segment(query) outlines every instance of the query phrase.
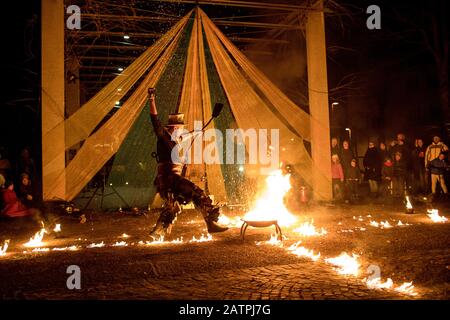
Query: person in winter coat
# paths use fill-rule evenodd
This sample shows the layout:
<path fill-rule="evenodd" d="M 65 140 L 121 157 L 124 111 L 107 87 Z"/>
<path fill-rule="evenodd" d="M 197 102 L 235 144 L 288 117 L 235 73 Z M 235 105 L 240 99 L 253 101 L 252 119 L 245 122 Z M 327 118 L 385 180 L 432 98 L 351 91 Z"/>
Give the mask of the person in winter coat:
<path fill-rule="evenodd" d="M 415 139 L 415 146 L 412 152 L 411 158 L 412 162 L 412 166 L 414 178 L 414 190 L 416 194 L 419 193 L 425 194 L 427 189 L 426 187 L 425 158 L 426 149 L 422 139 Z"/>
<path fill-rule="evenodd" d="M 450 169 L 449 168 L 448 165 L 445 160 L 446 156 L 445 153 L 440 153 L 440 155 L 436 158 L 430 162 L 431 180 L 431 184 L 432 194 L 435 195 L 436 193 L 436 185 L 438 181 L 444 194 L 448 194 L 448 190 L 446 186 L 444 177 L 446 170 Z"/>
<path fill-rule="evenodd" d="M 392 161 L 390 157 L 386 157 L 384 163 L 383 162 L 382 173 L 382 179 L 381 190 L 382 188 L 381 194 L 384 196 L 392 195 L 392 183 L 394 171 L 393 165 Z"/>
<path fill-rule="evenodd" d="M 352 159 L 350 163 L 350 167 L 349 167 L 345 176 L 346 186 L 347 186 L 348 194 L 349 195 L 351 199 L 357 199 L 358 197 L 358 186 L 360 181 L 361 175 L 360 169 L 358 165 L 357 166 L 357 161 L 356 159 Z"/>
<path fill-rule="evenodd" d="M 380 181 L 381 177 L 381 162 L 380 155 L 378 150 L 375 146 L 375 142 L 371 141 L 368 146 L 367 150 L 364 157 L 363 163 L 365 171 L 364 174 L 364 179 L 369 182 L 370 192 L 372 196 L 376 197 L 378 192 L 378 185 Z"/>
<path fill-rule="evenodd" d="M 13 218 L 20 217 L 29 216 L 33 215 L 33 211 L 28 208 L 18 199 L 16 194 L 14 190 L 14 184 L 10 181 L 5 183 L 5 187 L 2 191 L 2 201 L 3 205 L 0 212 L 0 216 L 4 217 Z"/>
<path fill-rule="evenodd" d="M 428 168 L 431 161 L 439 157 L 440 154 L 449 150 L 449 149 L 441 140 L 439 136 L 435 136 L 433 137 L 433 141 L 427 148 L 425 154 L 425 168 Z"/>
<path fill-rule="evenodd" d="M 348 141 L 344 140 L 342 144 L 341 154 L 340 157 L 340 161 L 344 171 L 344 176 L 346 176 L 348 171 L 349 170 L 351 166 L 351 162 L 355 157 L 353 150 L 350 148 L 350 144 Z"/>
<path fill-rule="evenodd" d="M 407 170 L 407 166 L 406 162 L 403 158 L 402 153 L 398 152 L 394 155 L 393 168 L 393 178 L 392 182 L 393 190 L 393 196 L 396 197 L 402 197 L 404 194 L 406 180 Z"/>

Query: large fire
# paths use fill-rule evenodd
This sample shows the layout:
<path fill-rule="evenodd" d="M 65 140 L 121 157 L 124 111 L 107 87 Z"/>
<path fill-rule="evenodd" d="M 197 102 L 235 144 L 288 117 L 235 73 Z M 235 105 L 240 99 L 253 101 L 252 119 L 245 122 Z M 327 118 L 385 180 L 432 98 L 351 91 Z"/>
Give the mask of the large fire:
<path fill-rule="evenodd" d="M 433 222 L 438 223 L 444 223 L 449 220 L 446 217 L 442 216 L 439 215 L 439 211 L 436 209 L 431 209 L 427 210 L 428 214 L 427 215 Z"/>
<path fill-rule="evenodd" d="M 284 205 L 284 197 L 291 187 L 290 182 L 290 175 L 283 175 L 281 170 L 276 170 L 269 175 L 266 179 L 266 187 L 261 197 L 256 202 L 255 206 L 251 211 L 247 212 L 243 219 L 247 221 L 277 221 L 280 226 L 289 226 L 296 222 L 296 217 L 291 214 Z"/>

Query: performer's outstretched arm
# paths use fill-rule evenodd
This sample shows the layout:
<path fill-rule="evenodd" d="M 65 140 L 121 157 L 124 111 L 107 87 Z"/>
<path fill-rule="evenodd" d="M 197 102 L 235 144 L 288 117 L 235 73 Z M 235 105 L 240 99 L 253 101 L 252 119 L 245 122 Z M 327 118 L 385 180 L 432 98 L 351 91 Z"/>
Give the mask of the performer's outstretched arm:
<path fill-rule="evenodd" d="M 150 114 L 153 115 L 157 115 L 157 110 L 156 106 L 155 97 L 154 89 L 149 89 L 149 96 L 150 110 Z"/>

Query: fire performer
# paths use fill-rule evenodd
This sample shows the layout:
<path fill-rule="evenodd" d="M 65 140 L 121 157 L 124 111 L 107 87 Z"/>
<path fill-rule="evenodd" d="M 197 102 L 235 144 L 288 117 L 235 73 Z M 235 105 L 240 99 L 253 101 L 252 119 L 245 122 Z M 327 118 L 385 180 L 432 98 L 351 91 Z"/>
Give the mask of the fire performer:
<path fill-rule="evenodd" d="M 177 139 L 172 140 L 172 135 L 176 130 L 184 128 L 184 115 L 180 113 L 169 115 L 168 125 L 163 126 L 158 118 L 155 97 L 155 90 L 151 87 L 148 91 L 149 95 L 150 111 L 151 120 L 157 139 L 157 176 L 154 182 L 158 192 L 165 203 L 165 204 L 157 222 L 149 235 L 154 239 L 158 239 L 162 236 L 170 234 L 172 225 L 177 215 L 181 210 L 180 203 L 185 204 L 193 202 L 196 208 L 201 211 L 206 223 L 208 232 L 211 233 L 224 232 L 229 228 L 221 226 L 217 223 L 220 213 L 220 208 L 213 205 L 211 199 L 206 195 L 204 191 L 192 182 L 182 176 L 183 168 L 183 164 L 172 159 L 172 151 L 179 142 Z"/>

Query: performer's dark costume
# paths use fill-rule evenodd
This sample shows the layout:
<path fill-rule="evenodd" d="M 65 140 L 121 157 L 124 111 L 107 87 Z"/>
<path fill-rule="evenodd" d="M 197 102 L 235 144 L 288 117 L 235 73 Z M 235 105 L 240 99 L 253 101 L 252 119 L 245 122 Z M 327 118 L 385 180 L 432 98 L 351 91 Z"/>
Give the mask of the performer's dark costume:
<path fill-rule="evenodd" d="M 182 177 L 183 165 L 174 163 L 172 159 L 172 149 L 176 146 L 177 142 L 172 140 L 170 135 L 166 128 L 162 125 L 157 116 L 152 114 L 151 119 L 155 133 L 157 137 L 157 159 L 158 163 L 157 172 L 157 176 L 154 182 L 161 197 L 165 202 L 164 207 L 156 224 L 151 233 L 151 237 L 158 238 L 169 233 L 177 214 L 181 212 L 180 204 L 186 204 L 192 201 L 197 209 L 202 213 L 210 233 L 226 231 L 229 228 L 221 227 L 217 223 L 220 213 L 220 208 L 213 205 L 211 199 L 207 196 L 203 190 L 187 179 Z M 169 126 L 173 120 L 176 122 L 176 115 L 169 116 Z"/>

